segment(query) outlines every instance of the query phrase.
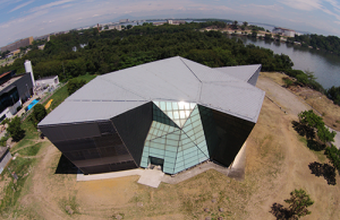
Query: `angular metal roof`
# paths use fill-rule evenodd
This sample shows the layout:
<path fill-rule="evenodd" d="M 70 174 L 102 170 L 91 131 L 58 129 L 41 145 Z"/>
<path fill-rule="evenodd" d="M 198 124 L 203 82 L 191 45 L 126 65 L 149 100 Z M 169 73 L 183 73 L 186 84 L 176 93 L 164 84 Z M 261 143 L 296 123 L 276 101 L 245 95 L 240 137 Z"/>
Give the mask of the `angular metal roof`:
<path fill-rule="evenodd" d="M 85 121 L 89 121 L 102 120 L 111 118 L 151 101 L 181 101 L 199 104 L 255 123 L 258 118 L 264 97 L 265 93 L 261 90 L 246 82 L 261 66 L 255 65 L 233 67 L 211 68 L 178 56 L 171 58 L 157 61 L 102 75 L 97 77 L 70 96 L 66 100 L 39 123 L 39 126 L 45 126 L 64 123 L 75 123 Z M 243 76 L 238 77 L 238 74 Z"/>
<path fill-rule="evenodd" d="M 230 76 L 232 76 L 245 82 L 249 82 L 248 81 L 259 68 L 261 68 L 261 65 L 259 64 L 254 64 L 252 65 L 245 65 L 239 66 L 223 67 L 213 68 L 214 70 L 218 70 L 229 75 Z"/>

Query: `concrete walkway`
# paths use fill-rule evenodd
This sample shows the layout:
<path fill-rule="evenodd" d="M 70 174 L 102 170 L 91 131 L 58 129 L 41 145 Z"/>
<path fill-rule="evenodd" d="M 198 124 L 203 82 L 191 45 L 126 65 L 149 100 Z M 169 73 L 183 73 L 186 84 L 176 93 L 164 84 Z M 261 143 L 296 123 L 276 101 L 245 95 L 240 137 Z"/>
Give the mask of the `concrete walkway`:
<path fill-rule="evenodd" d="M 137 182 L 137 183 L 149 186 L 154 188 L 158 188 L 158 187 L 162 181 L 163 176 L 165 175 L 161 170 L 153 169 L 145 169 L 145 170 L 138 181 Z"/>
<path fill-rule="evenodd" d="M 141 176 L 144 172 L 144 169 L 140 168 L 136 168 L 138 169 L 133 169 L 124 171 L 120 171 L 107 173 L 97 174 L 85 175 L 81 173 L 77 174 L 77 181 L 85 181 L 100 180 L 116 178 L 130 176 L 137 175 Z"/>

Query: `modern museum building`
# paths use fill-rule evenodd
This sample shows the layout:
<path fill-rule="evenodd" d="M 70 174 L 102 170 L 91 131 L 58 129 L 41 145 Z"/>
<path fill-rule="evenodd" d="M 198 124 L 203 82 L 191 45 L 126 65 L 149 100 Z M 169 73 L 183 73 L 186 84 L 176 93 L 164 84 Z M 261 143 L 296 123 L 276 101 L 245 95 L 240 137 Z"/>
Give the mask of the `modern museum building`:
<path fill-rule="evenodd" d="M 255 87 L 262 65 L 251 65 L 230 67 L 212 68 L 181 57 L 173 57 L 98 76 L 69 97 L 41 121 L 38 126 L 43 133 L 62 153 L 66 157 L 85 174 L 89 174 L 123 170 L 141 167 L 145 168 L 152 164 L 161 165 L 163 172 L 169 174 L 175 174 L 208 160 L 216 161 L 220 164 L 228 167 L 233 161 L 252 130 L 259 116 L 265 94 L 262 90 Z"/>

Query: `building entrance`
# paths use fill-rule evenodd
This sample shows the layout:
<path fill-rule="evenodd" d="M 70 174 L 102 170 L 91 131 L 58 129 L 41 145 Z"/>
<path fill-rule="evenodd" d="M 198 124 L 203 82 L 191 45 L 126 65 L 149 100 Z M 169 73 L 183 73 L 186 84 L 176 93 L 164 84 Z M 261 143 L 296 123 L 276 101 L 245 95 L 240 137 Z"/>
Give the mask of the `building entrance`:
<path fill-rule="evenodd" d="M 150 156 L 149 155 L 150 167 L 151 168 L 153 169 L 156 165 L 156 167 L 160 167 L 160 170 L 163 170 L 164 159 L 154 157 Z"/>

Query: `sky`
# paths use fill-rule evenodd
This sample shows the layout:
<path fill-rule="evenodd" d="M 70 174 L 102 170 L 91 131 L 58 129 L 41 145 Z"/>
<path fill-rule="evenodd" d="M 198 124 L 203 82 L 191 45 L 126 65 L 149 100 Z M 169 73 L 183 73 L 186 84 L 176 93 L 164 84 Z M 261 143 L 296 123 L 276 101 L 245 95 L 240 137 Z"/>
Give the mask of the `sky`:
<path fill-rule="evenodd" d="M 340 36 L 340 0 L 225 0 L 173 0 L 169 1 L 155 0 L 41 0 L 0 0 L 0 46 L 4 46 L 16 40 L 31 36 L 35 37 L 58 31 L 62 31 L 109 21 L 116 21 L 120 18 L 136 18 L 140 19 L 157 18 L 219 18 L 242 21 L 265 23 L 296 30 L 306 31 L 319 34 Z"/>

